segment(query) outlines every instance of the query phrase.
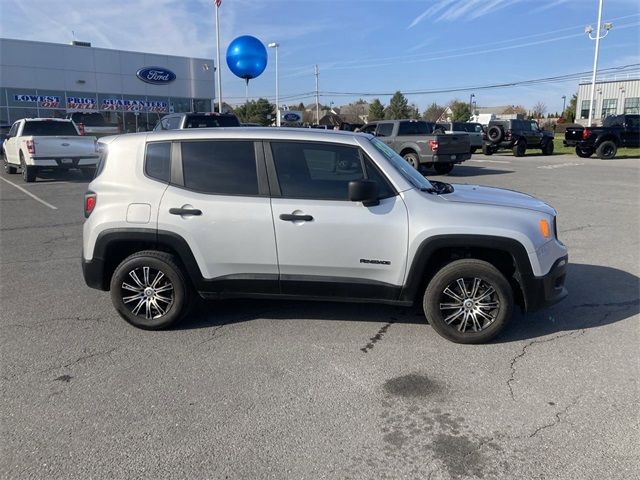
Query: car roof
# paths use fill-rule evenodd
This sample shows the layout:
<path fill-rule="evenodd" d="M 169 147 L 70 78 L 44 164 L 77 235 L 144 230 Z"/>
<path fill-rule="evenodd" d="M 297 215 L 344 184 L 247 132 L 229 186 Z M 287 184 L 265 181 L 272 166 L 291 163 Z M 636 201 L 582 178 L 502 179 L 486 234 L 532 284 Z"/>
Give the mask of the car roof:
<path fill-rule="evenodd" d="M 302 128 L 272 127 L 255 127 L 251 128 L 241 127 L 214 127 L 210 128 L 180 129 L 138 133 L 116 136 L 129 138 L 138 137 L 144 137 L 147 142 L 155 141 L 211 139 L 248 140 L 271 140 L 276 141 L 280 140 L 333 142 L 338 143 L 345 143 L 355 145 L 357 137 L 372 138 L 370 134 L 355 132 Z"/>

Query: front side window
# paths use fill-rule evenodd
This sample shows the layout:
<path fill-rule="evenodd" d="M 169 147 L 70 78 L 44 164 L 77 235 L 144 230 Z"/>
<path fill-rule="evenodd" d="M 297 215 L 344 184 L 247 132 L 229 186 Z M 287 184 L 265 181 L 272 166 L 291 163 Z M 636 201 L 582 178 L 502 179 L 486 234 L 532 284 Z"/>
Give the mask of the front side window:
<path fill-rule="evenodd" d="M 184 184 L 186 188 L 204 193 L 224 195 L 241 195 L 250 196 L 259 195 L 255 152 L 253 141 L 192 141 L 181 143 L 181 150 Z"/>
<path fill-rule="evenodd" d="M 624 110 L 624 114 L 640 114 L 640 97 L 630 97 L 625 99 Z"/>
<path fill-rule="evenodd" d="M 611 115 L 615 115 L 617 110 L 617 99 L 604 99 L 602 105 L 602 113 L 601 117 L 604 118 Z"/>
<path fill-rule="evenodd" d="M 358 147 L 330 144 L 291 142 L 272 142 L 271 147 L 281 192 L 284 197 L 299 198 L 310 198 L 324 200 L 348 201 L 348 186 L 350 181 L 365 179 L 375 180 L 379 186 L 380 198 L 386 198 L 395 195 L 392 189 L 381 174 L 370 164 L 368 159 L 364 160 L 365 170 Z"/>
<path fill-rule="evenodd" d="M 170 158 L 171 142 L 159 142 L 157 143 L 151 143 L 147 144 L 145 159 L 145 173 L 150 177 L 168 183 L 170 180 Z"/>

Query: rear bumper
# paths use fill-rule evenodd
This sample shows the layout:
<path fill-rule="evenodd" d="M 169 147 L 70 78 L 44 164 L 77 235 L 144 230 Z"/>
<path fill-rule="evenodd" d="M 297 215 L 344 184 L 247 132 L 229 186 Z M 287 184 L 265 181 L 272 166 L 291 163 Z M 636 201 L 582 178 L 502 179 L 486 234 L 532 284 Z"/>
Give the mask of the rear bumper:
<path fill-rule="evenodd" d="M 465 152 L 467 153 L 443 154 L 423 155 L 420 159 L 420 164 L 446 163 L 455 163 L 453 164 L 461 163 L 471 158 L 471 152 Z"/>
<path fill-rule="evenodd" d="M 539 277 L 531 275 L 522 275 L 521 282 L 525 303 L 525 308 L 527 312 L 532 312 L 554 304 L 564 299 L 568 294 L 565 284 L 568 261 L 568 255 L 565 255 L 554 262 L 553 266 L 546 275 Z"/>
<path fill-rule="evenodd" d="M 107 284 L 105 286 L 104 273 L 104 260 L 95 258 L 88 261 L 83 258 L 81 259 L 83 275 L 86 285 L 92 288 L 105 291 L 109 289 Z"/>
<path fill-rule="evenodd" d="M 563 145 L 566 147 L 574 147 L 578 145 L 578 141 L 576 140 L 570 140 L 564 139 L 563 141 Z"/>
<path fill-rule="evenodd" d="M 72 168 L 96 166 L 100 156 L 91 156 L 58 157 L 35 156 L 26 160 L 27 165 L 50 168 L 59 168 L 61 167 Z"/>

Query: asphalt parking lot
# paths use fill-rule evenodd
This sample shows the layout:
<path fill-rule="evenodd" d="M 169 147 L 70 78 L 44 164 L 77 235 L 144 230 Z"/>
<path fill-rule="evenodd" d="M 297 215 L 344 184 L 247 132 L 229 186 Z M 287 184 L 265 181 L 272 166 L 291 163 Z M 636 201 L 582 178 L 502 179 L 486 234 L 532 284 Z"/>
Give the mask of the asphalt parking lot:
<path fill-rule="evenodd" d="M 552 308 L 527 316 L 516 314 L 504 335 L 490 345 L 464 346 L 447 342 L 435 333 L 418 310 L 372 305 L 270 301 L 203 302 L 180 328 L 161 332 L 140 331 L 129 326 L 113 311 L 108 294 L 86 288 L 80 271 L 83 181 L 79 174 L 59 175 L 26 186 L 17 175 L 0 174 L 1 337 L 2 478 L 124 478 L 255 479 L 380 478 L 637 479 L 640 454 L 640 417 L 638 408 L 640 275 L 639 159 L 601 160 L 566 156 L 476 156 L 442 181 L 491 185 L 528 192 L 546 200 L 558 210 L 559 234 L 570 250 L 569 298 Z"/>

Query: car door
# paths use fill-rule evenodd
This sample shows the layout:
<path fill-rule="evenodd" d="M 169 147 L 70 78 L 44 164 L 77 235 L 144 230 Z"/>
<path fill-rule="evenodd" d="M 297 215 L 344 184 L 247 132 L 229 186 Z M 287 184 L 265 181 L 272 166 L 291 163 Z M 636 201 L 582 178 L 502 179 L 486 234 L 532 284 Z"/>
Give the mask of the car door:
<path fill-rule="evenodd" d="M 271 141 L 265 148 L 272 194 L 272 207 L 277 243 L 282 293 L 295 295 L 390 299 L 397 298 L 403 281 L 406 265 L 408 226 L 407 212 L 403 201 L 380 172 L 358 147 L 340 144 L 313 142 Z M 364 178 L 376 181 L 380 189 L 380 204 L 368 206 L 348 200 L 348 185 L 350 181 Z"/>
<path fill-rule="evenodd" d="M 261 143 L 244 140 L 185 140 L 181 142 L 175 142 L 172 151 L 172 179 L 163 196 L 158 216 L 158 233 L 169 232 L 182 238 L 190 248 L 204 278 L 204 288 L 209 292 L 278 293 L 278 270 L 274 229 Z"/>
<path fill-rule="evenodd" d="M 8 131 L 8 136 L 4 145 L 4 152 L 7 162 L 13 164 L 19 164 L 17 138 L 17 133 L 19 126 L 20 122 L 18 121 L 13 124 L 9 132 Z"/>

